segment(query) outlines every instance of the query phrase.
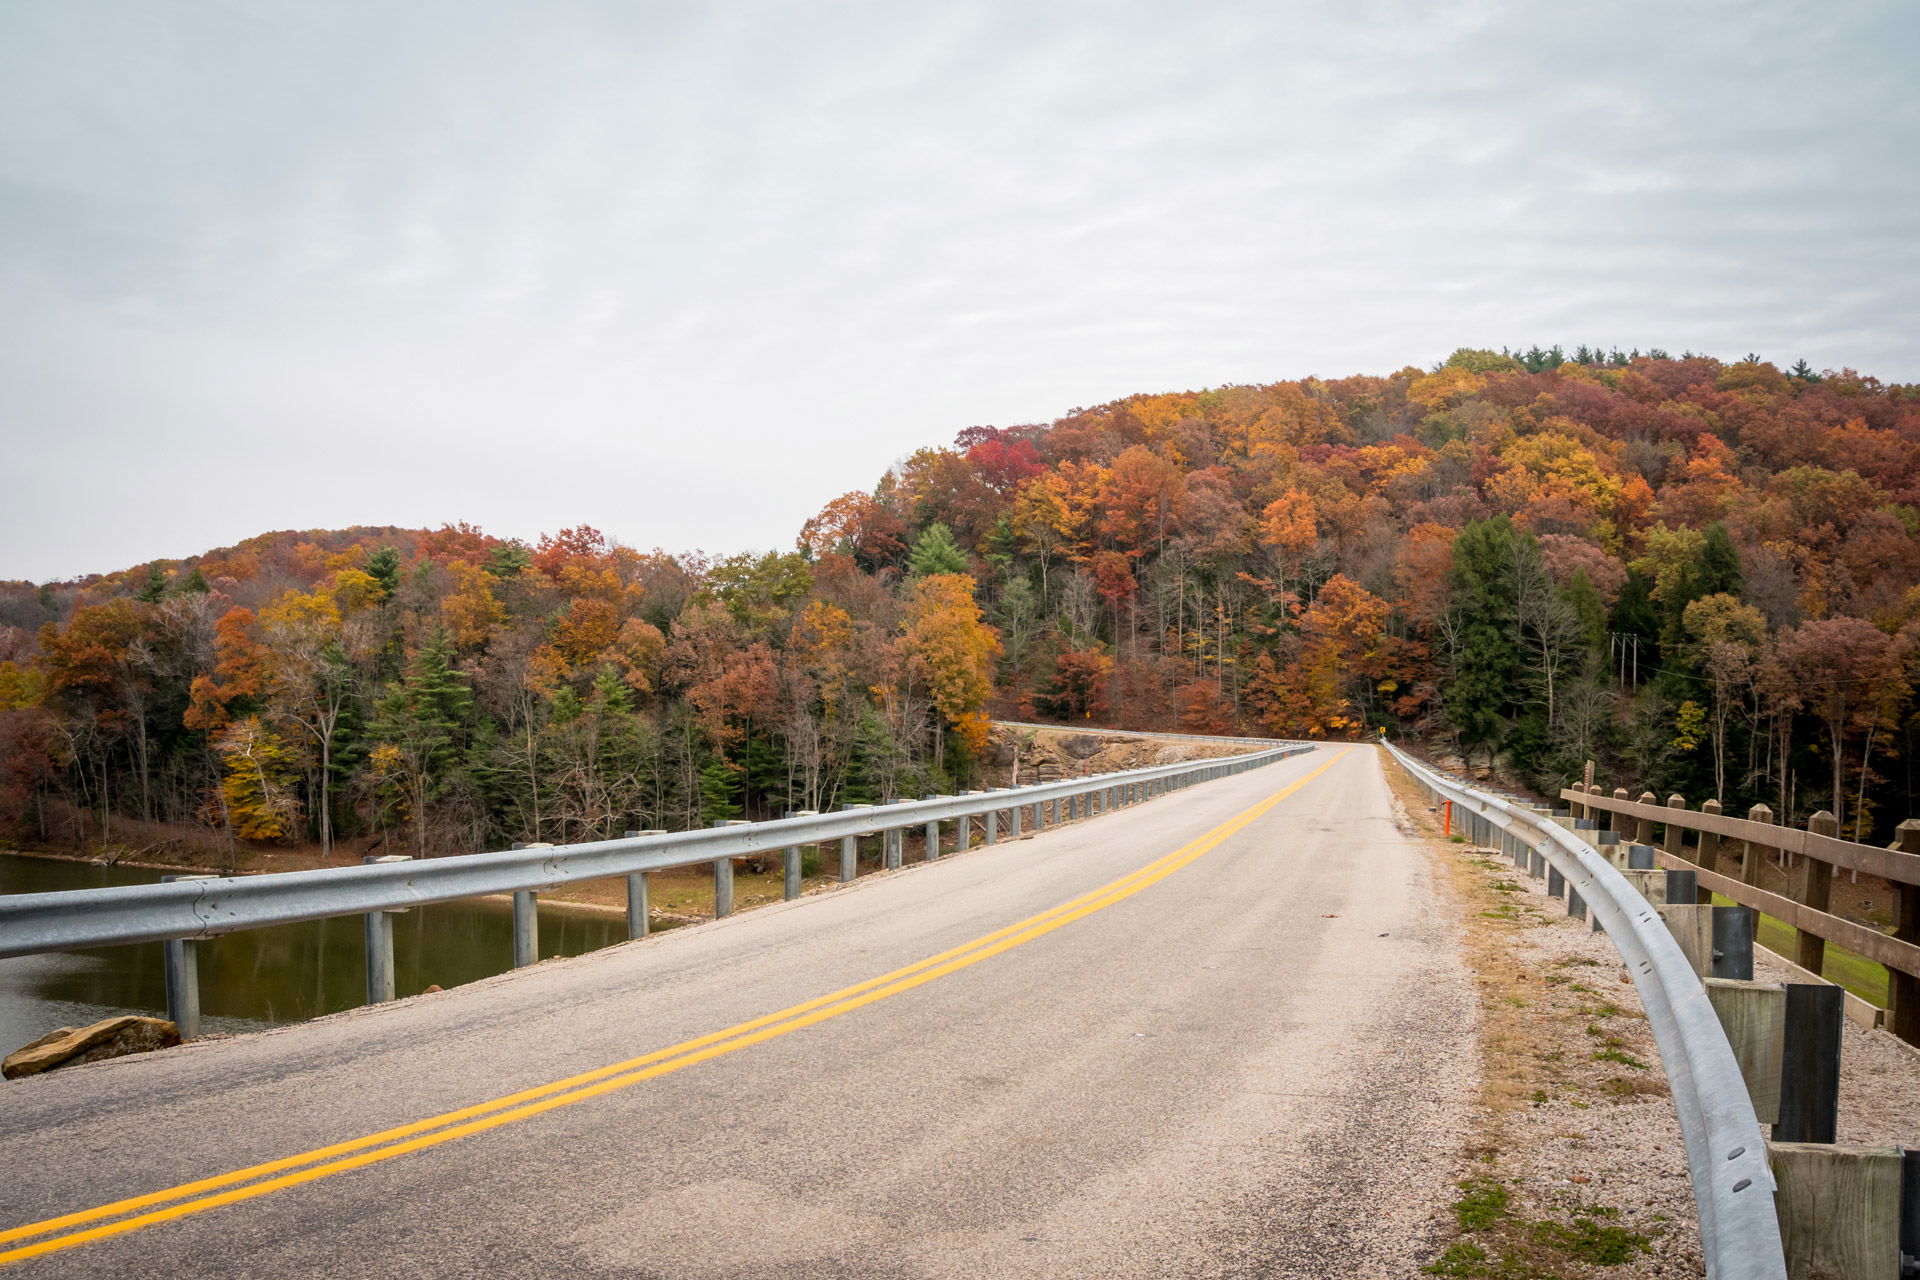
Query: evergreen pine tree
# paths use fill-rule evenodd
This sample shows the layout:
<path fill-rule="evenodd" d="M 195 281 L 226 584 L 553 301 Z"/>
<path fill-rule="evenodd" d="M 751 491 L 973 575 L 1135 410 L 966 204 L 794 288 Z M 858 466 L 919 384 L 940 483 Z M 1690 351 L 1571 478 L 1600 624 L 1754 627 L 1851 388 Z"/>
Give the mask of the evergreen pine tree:
<path fill-rule="evenodd" d="M 909 556 L 908 567 L 911 576 L 922 577 L 940 574 L 964 574 L 968 567 L 966 555 L 957 544 L 950 529 L 943 523 L 937 521 L 928 525 L 915 542 Z"/>
<path fill-rule="evenodd" d="M 1464 751 L 1496 749 L 1522 684 L 1523 655 L 1515 639 L 1516 599 L 1508 568 L 1517 536 L 1509 519 L 1503 516 L 1469 523 L 1456 538 L 1448 581 L 1455 640 L 1450 676 L 1441 686 L 1446 715 L 1458 734 Z"/>

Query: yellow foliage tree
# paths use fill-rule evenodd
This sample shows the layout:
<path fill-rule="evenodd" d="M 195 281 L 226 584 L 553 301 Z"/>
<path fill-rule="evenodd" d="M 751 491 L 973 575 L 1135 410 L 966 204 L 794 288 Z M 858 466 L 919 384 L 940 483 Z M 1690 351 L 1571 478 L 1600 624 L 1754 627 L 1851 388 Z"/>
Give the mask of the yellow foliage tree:
<path fill-rule="evenodd" d="M 454 644 L 461 649 L 471 650 L 483 647 L 507 618 L 507 610 L 492 592 L 494 577 L 479 566 L 466 561 L 453 560 L 446 567 L 453 587 L 440 603 L 442 620 Z"/>
<path fill-rule="evenodd" d="M 225 768 L 220 790 L 235 834 L 247 839 L 278 840 L 290 835 L 301 814 L 296 790 L 297 768 L 293 753 L 279 736 L 265 727 L 258 716 L 249 716 L 228 726 L 215 740 Z"/>
<path fill-rule="evenodd" d="M 974 597 L 975 581 L 969 575 L 935 574 L 912 580 L 903 631 L 910 673 L 928 684 L 934 705 L 972 752 L 985 749 L 988 725 L 983 710 L 991 690 L 992 660 L 1002 650 L 996 632 L 985 623 Z"/>

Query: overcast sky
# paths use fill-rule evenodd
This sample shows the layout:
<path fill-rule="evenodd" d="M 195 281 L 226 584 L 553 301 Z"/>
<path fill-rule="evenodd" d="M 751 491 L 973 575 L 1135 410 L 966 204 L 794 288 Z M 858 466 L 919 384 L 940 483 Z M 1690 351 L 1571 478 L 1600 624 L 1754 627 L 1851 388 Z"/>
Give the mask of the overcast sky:
<path fill-rule="evenodd" d="M 1429 365 L 1460 345 L 1605 343 L 1854 367 L 1889 381 L 1920 381 L 1920 6 L 1908 3 L 1645 4 L 939 3 L 197 3 L 0 0 L 0 421 L 10 479 L 0 500 L 0 578 L 54 579 L 195 553 L 271 529 L 467 521 L 522 538 L 586 522 L 633 546 L 724 551 L 788 546 L 806 516 L 908 453 L 974 424 L 1031 423 L 1130 393 Z"/>

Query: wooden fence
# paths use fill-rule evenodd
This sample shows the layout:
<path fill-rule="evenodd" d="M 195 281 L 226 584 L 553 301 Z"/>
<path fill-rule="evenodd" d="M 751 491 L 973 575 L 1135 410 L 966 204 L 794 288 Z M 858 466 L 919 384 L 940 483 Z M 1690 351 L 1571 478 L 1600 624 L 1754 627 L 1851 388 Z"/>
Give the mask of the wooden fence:
<path fill-rule="evenodd" d="M 1810 817 L 1806 830 L 1776 825 L 1770 808 L 1756 804 L 1744 819 L 1725 815 L 1713 800 L 1692 811 L 1678 794 L 1661 804 L 1651 792 L 1631 801 L 1624 787 L 1606 795 L 1600 787 L 1578 784 L 1560 793 L 1577 818 L 1601 819 L 1626 842 L 1654 846 L 1667 867 L 1696 869 L 1702 902 L 1713 892 L 1778 919 L 1798 929 L 1796 964 L 1820 974 L 1829 941 L 1885 966 L 1889 976 L 1887 1028 L 1908 1043 L 1920 1044 L 1920 820 L 1910 819 L 1898 826 L 1896 846 L 1883 848 L 1838 839 L 1834 815 L 1823 811 Z M 1829 912 L 1835 870 L 1881 877 L 1893 887 L 1895 928 L 1891 935 Z M 1760 887 L 1767 851 L 1778 851 L 1789 878 L 1786 895 Z"/>

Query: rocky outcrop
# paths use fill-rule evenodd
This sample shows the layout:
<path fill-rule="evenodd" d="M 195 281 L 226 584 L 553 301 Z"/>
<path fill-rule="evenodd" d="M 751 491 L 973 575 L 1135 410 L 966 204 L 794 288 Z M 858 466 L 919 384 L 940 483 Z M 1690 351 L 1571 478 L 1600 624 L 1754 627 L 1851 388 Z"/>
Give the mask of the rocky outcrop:
<path fill-rule="evenodd" d="M 0 1065 L 0 1075 L 12 1079 L 41 1073 L 48 1070 L 173 1046 L 181 1042 L 177 1027 L 172 1022 L 156 1018 L 128 1015 L 107 1019 L 82 1028 L 61 1028 L 9 1054 Z"/>

